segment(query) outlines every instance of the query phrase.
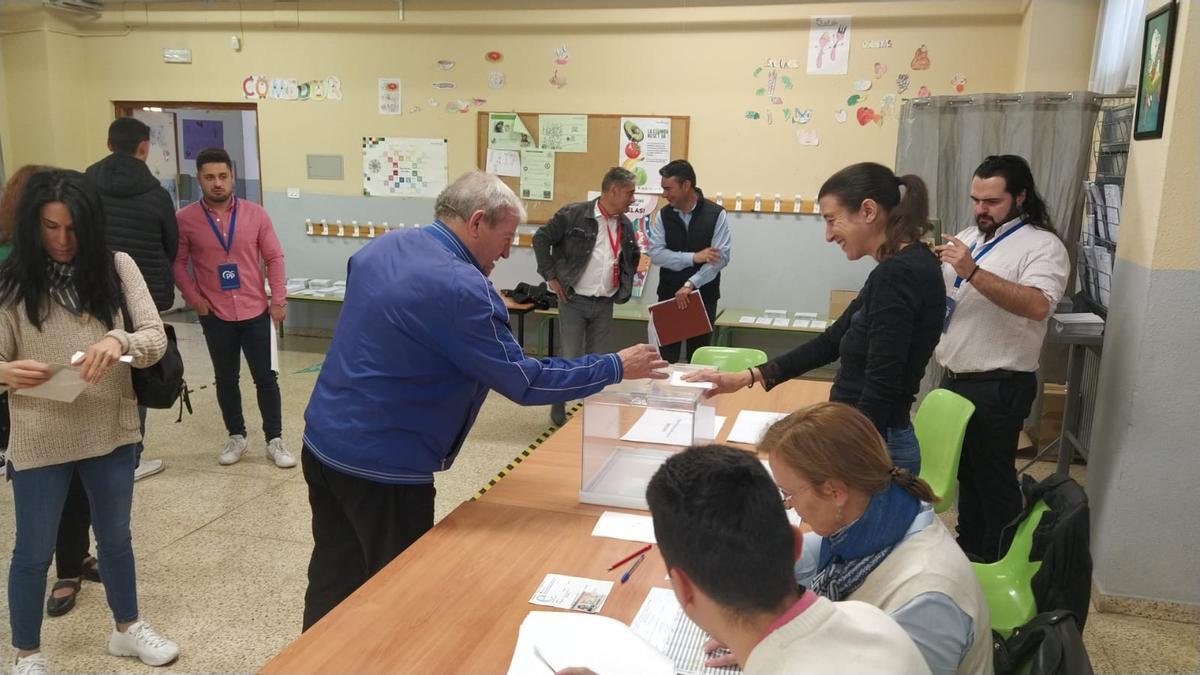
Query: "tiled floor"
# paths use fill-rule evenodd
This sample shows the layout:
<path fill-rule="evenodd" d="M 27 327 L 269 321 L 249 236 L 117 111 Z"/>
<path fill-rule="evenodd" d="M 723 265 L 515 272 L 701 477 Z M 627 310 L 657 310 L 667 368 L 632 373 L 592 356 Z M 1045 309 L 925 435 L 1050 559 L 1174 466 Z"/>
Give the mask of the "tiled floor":
<path fill-rule="evenodd" d="M 182 646 L 181 658 L 166 670 L 185 672 L 254 671 L 299 634 L 307 560 L 311 547 L 306 489 L 299 469 L 278 470 L 264 458 L 261 433 L 252 432 L 251 449 L 239 464 L 221 468 L 215 460 L 225 435 L 216 405 L 209 361 L 196 325 L 177 324 L 197 413 L 176 424 L 174 411 L 151 411 L 146 457 L 166 460 L 166 471 L 136 484 L 132 530 L 138 566 L 139 600 L 143 615 Z M 1200 672 L 1200 626 L 1092 612 L 1084 638 L 1097 672 Z M 452 470 L 438 476 L 436 514 L 439 519 L 472 494 L 548 427 L 548 408 L 522 408 L 494 394 L 486 403 L 466 446 Z M 66 616 L 43 622 L 43 647 L 54 671 L 82 672 L 153 671 L 135 660 L 107 656 L 105 645 L 111 625 L 101 586 L 85 582 L 77 608 Z M 303 411 L 317 373 L 305 371 L 321 361 L 326 341 L 289 336 L 284 341 L 280 361 L 286 444 L 299 453 Z M 13 539 L 11 490 L 0 487 L 0 577 L 6 578 Z M 244 386 L 247 422 L 252 430 L 260 424 L 251 387 Z M 12 663 L 6 621 L 0 663 Z M 7 586 L 0 586 L 0 605 L 7 607 Z M 496 671 L 504 671 L 508 664 L 496 663 Z"/>

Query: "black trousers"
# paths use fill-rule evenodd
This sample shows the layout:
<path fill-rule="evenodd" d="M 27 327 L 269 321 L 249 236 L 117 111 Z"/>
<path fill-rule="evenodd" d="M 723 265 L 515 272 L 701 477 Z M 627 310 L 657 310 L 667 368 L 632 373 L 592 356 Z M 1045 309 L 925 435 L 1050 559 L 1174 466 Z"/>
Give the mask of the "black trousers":
<path fill-rule="evenodd" d="M 282 428 L 281 398 L 276 373 L 270 369 L 271 354 L 270 343 L 271 317 L 268 311 L 252 319 L 231 322 L 219 319 L 212 313 L 199 318 L 214 368 L 217 400 L 229 435 L 246 435 L 240 388 L 241 354 L 245 355 L 256 388 L 258 405 L 263 423 L 263 430 L 267 441 L 281 437 Z"/>
<path fill-rule="evenodd" d="M 713 333 L 711 332 L 706 334 L 687 339 L 687 340 L 666 345 L 661 345 L 659 351 L 663 359 L 670 363 L 678 363 L 682 349 L 686 343 L 685 357 L 683 363 L 690 363 L 693 353 L 701 347 L 711 345 Z M 715 325 L 717 310 L 717 301 L 710 302 L 706 301 L 706 311 L 711 325 Z M 675 297 L 670 295 L 667 299 L 660 297 L 660 301 Z"/>
<path fill-rule="evenodd" d="M 958 473 L 959 493 L 958 543 L 965 552 L 989 563 L 1001 558 L 1004 552 L 999 550 L 1002 528 L 1022 513 L 1023 503 L 1015 466 L 1018 437 L 1036 394 L 1037 378 L 1034 372 L 1021 372 L 1004 379 L 956 380 L 945 377 L 940 386 L 955 392 L 975 403 L 976 409 L 967 426 Z"/>
<path fill-rule="evenodd" d="M 307 630 L 432 527 L 435 490 L 434 485 L 392 485 L 366 480 L 336 471 L 326 466 L 305 445 L 301 457 L 303 471 L 309 492 L 314 546 L 308 569 L 308 585 L 305 595 L 303 630 Z"/>
<path fill-rule="evenodd" d="M 82 576 L 84 559 L 88 557 L 90 548 L 89 531 L 91 521 L 88 497 L 77 470 L 73 476 L 66 496 L 57 534 L 55 554 L 56 573 L 58 579 L 78 578 Z"/>

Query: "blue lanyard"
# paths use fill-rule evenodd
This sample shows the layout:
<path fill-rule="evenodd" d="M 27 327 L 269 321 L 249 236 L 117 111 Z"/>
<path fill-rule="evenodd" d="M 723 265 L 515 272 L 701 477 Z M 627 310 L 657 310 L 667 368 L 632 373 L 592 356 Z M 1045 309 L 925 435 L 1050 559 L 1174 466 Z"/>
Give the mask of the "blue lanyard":
<path fill-rule="evenodd" d="M 202 204 L 202 209 L 213 232 L 228 257 L 231 250 L 236 223 L 236 217 L 237 199 L 234 195 L 231 208 L 230 225 L 228 236 L 228 240 L 223 238 L 216 224 L 210 214 L 207 205 Z"/>
<path fill-rule="evenodd" d="M 997 245 L 1006 238 L 1023 227 L 1025 223 L 1021 222 L 982 248 L 979 253 L 973 256 L 973 260 L 977 262 L 989 252 Z M 954 284 L 954 288 L 957 289 L 962 285 L 963 278 L 958 276 Z M 969 250 L 973 252 L 977 243 L 973 243 Z"/>

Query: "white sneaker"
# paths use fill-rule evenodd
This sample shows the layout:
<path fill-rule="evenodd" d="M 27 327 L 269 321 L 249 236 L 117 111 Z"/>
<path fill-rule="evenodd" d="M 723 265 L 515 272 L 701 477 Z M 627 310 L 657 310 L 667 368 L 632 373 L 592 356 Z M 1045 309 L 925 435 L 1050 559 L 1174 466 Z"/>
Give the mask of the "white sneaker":
<path fill-rule="evenodd" d="M 244 435 L 230 435 L 228 440 L 221 453 L 218 459 L 219 465 L 232 465 L 240 460 L 246 449 L 247 445 Z"/>
<path fill-rule="evenodd" d="M 274 438 L 269 441 L 266 446 L 266 455 L 268 459 L 273 460 L 277 467 L 282 468 L 293 468 L 296 464 L 296 459 L 284 446 L 281 438 Z"/>
<path fill-rule="evenodd" d="M 134 476 L 135 481 L 154 475 L 163 471 L 165 467 L 163 460 L 146 460 L 140 462 L 135 469 Z"/>
<path fill-rule="evenodd" d="M 136 656 L 144 663 L 151 666 L 162 666 L 172 662 L 179 656 L 179 648 L 177 644 L 161 635 L 145 621 L 138 621 L 132 625 L 123 633 L 114 629 L 109 639 L 108 648 L 109 653 L 114 656 Z"/>
<path fill-rule="evenodd" d="M 38 652 L 16 660 L 11 671 L 12 675 L 44 675 L 47 671 L 47 665 L 45 657 L 41 652 Z"/>

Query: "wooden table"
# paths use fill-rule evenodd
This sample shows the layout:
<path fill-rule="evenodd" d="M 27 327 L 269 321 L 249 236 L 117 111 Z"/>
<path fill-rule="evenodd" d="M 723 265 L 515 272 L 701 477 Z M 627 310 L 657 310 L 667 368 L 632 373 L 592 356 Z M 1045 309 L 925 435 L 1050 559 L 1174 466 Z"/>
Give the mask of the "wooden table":
<path fill-rule="evenodd" d="M 262 672 L 504 672 L 511 658 L 521 622 L 529 611 L 543 609 L 527 602 L 548 572 L 617 581 L 600 614 L 630 623 L 652 586 L 667 586 L 665 566 L 655 548 L 626 585 L 618 583 L 623 567 L 608 573 L 607 567 L 638 548 L 637 543 L 590 536 L 598 516 L 606 507 L 578 504 L 582 416 L 578 415 L 476 501 L 464 503 L 265 666 Z M 787 411 L 828 398 L 829 383 L 795 380 L 765 392 L 757 388 L 717 398 L 718 414 L 730 416 L 718 438 L 725 438 L 739 409 Z"/>

